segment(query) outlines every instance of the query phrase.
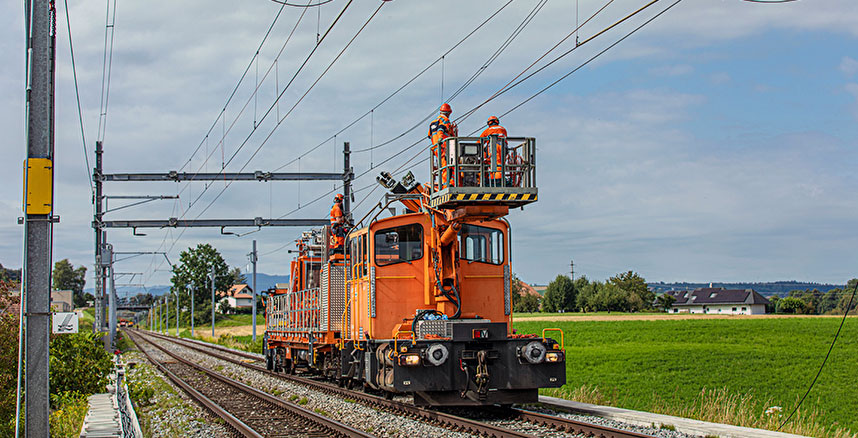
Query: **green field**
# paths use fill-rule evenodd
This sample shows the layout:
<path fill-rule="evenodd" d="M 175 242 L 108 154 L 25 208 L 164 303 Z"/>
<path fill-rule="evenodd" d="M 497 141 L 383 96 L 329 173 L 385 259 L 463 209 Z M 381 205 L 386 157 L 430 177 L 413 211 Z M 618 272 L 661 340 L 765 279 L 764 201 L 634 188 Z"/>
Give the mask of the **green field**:
<path fill-rule="evenodd" d="M 593 385 L 617 406 L 648 411 L 658 405 L 682 406 L 699 402 L 702 389 L 725 389 L 732 394 L 750 394 L 761 403 L 755 409 L 761 411 L 767 406 L 783 406 L 785 414 L 790 412 L 815 376 L 840 322 L 839 318 L 710 319 L 639 321 L 580 321 L 570 322 L 518 321 L 515 326 L 519 333 L 541 333 L 542 327 L 558 327 L 564 330 L 567 359 L 567 388 L 570 392 L 584 385 Z M 836 425 L 858 432 L 858 338 L 858 319 L 849 317 L 825 368 L 801 409 L 815 407 L 819 412 L 819 424 Z"/>

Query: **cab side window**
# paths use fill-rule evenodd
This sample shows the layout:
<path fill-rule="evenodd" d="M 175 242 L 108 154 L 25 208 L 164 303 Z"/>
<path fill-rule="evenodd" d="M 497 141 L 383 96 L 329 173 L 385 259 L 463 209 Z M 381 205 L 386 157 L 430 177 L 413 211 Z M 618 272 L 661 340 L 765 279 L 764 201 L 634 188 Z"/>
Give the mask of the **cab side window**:
<path fill-rule="evenodd" d="M 423 256 L 423 227 L 417 223 L 403 226 L 380 230 L 375 232 L 374 237 L 374 253 L 375 263 L 379 266 L 384 266 L 421 259 Z"/>

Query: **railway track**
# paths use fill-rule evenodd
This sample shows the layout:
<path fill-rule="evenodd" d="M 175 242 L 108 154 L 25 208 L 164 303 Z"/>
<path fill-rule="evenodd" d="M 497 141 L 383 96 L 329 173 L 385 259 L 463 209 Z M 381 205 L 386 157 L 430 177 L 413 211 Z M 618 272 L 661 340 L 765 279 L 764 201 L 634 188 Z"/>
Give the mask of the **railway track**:
<path fill-rule="evenodd" d="M 242 436 L 255 438 L 270 437 L 333 437 L 366 438 L 373 436 L 340 423 L 308 410 L 292 404 L 182 358 L 137 333 L 129 336 L 143 354 L 177 385 L 210 411 L 225 421 L 229 427 Z M 173 359 L 168 361 L 159 361 L 143 347 L 141 340 Z"/>
<path fill-rule="evenodd" d="M 336 385 L 308 378 L 269 371 L 264 367 L 264 359 L 259 355 L 238 351 L 217 345 L 192 340 L 180 339 L 147 332 L 147 334 L 221 360 L 284 380 L 307 386 L 320 392 L 356 400 L 369 406 L 396 412 L 398 414 L 433 423 L 451 429 L 495 438 L 530 437 L 534 436 L 528 434 L 436 410 L 428 409 L 366 393 L 342 388 Z M 609 438 L 647 438 L 652 436 L 635 432 L 622 430 L 514 408 L 494 408 L 489 411 L 495 417 L 507 421 L 522 421 L 558 431 L 594 437 Z"/>

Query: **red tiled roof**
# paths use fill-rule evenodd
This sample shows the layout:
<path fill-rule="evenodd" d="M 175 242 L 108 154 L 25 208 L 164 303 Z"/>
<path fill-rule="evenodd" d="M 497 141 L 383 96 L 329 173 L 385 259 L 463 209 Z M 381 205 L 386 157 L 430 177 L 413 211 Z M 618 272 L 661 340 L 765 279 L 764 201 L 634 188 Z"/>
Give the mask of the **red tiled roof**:
<path fill-rule="evenodd" d="M 529 295 L 533 295 L 537 297 L 541 297 L 541 294 L 537 291 L 536 291 L 534 287 L 520 280 L 519 281 L 519 285 L 523 294 Z"/>

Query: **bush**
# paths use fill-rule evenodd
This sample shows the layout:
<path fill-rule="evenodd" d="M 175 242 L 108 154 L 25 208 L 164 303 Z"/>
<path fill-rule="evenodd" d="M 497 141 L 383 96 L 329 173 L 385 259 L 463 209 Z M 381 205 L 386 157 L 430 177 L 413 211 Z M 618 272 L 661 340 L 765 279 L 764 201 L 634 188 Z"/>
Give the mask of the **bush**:
<path fill-rule="evenodd" d="M 13 435 L 16 399 L 18 346 L 18 312 L 0 314 L 0 437 Z M 11 283 L 0 281 L 0 306 L 4 307 L 18 301 L 18 297 L 13 297 L 8 293 Z M 1 267 L 0 272 L 4 272 Z"/>
<path fill-rule="evenodd" d="M 51 404 L 53 408 L 49 418 L 50 430 L 50 436 L 53 438 L 74 438 L 78 437 L 85 417 L 88 410 L 88 396 L 75 391 L 51 395 Z"/>
<path fill-rule="evenodd" d="M 111 355 L 104 349 L 100 334 L 82 332 L 74 334 L 66 334 L 54 336 L 50 344 L 50 387 L 52 395 L 75 391 L 86 395 L 103 392 L 108 381 L 108 375 L 112 368 Z"/>

